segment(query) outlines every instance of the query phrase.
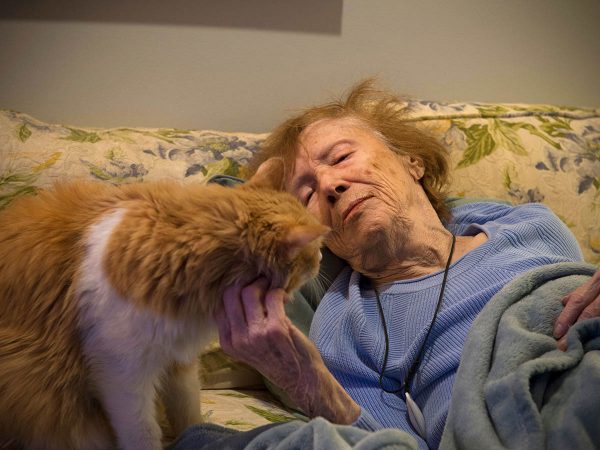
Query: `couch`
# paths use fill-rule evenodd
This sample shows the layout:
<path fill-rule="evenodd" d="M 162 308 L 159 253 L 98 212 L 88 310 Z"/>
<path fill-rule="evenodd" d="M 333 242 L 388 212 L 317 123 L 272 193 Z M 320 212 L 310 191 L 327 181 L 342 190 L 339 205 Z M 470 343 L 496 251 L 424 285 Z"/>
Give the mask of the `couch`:
<path fill-rule="evenodd" d="M 412 100 L 407 103 L 408 120 L 437 137 L 449 150 L 452 169 L 452 180 L 449 193 L 453 202 L 476 198 L 494 199 L 512 203 L 541 202 L 553 209 L 579 240 L 586 262 L 599 265 L 600 259 L 600 109 L 576 108 L 548 105 L 471 103 L 446 103 Z M 48 123 L 21 112 L 0 109 L 0 210 L 18 196 L 34 194 L 39 189 L 50 187 L 56 180 L 86 178 L 115 184 L 168 178 L 187 183 L 204 183 L 216 175 L 240 176 L 243 168 L 268 134 L 163 128 L 87 128 Z M 207 421 L 242 430 L 246 430 L 268 423 L 303 417 L 252 369 L 230 359 L 220 351 L 216 343 L 202 355 L 202 408 Z M 307 330 L 309 325 L 304 318 L 303 329 Z"/>

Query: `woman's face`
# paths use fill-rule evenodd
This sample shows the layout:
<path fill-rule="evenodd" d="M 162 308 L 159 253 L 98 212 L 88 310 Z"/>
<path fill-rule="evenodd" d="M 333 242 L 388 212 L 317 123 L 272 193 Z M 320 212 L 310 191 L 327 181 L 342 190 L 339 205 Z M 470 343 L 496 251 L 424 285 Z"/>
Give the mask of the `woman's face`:
<path fill-rule="evenodd" d="M 419 182 L 424 172 L 422 162 L 418 159 L 394 153 L 376 134 L 357 119 L 351 118 L 325 119 L 314 123 L 304 130 L 300 136 L 294 172 L 286 184 L 286 190 L 297 196 L 320 221 L 333 229 L 326 243 L 334 253 L 351 263 L 358 258 L 364 258 L 365 253 L 385 252 L 400 239 L 411 235 L 414 222 L 419 220 L 420 206 L 427 198 Z"/>

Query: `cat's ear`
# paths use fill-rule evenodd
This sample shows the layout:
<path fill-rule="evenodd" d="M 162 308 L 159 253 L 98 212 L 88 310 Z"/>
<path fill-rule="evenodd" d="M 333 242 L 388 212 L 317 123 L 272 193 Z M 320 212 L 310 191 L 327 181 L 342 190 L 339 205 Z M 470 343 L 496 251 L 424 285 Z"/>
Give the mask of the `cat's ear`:
<path fill-rule="evenodd" d="M 245 185 L 266 188 L 277 190 L 282 190 L 283 186 L 285 165 L 283 159 L 274 157 L 268 159 L 259 166 L 256 172 L 248 181 Z"/>
<path fill-rule="evenodd" d="M 324 225 L 318 224 L 300 225 L 296 224 L 289 228 L 283 240 L 283 242 L 286 247 L 288 257 L 292 259 L 298 255 L 302 250 L 302 249 L 315 240 L 325 236 L 330 230 L 330 228 Z"/>

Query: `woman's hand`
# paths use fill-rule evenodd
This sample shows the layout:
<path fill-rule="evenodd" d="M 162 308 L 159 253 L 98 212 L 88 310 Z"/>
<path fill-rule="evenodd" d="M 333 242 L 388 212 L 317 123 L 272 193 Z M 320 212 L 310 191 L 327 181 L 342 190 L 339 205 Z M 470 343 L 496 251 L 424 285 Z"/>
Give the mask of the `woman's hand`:
<path fill-rule="evenodd" d="M 334 423 L 349 424 L 355 422 L 361 410 L 327 369 L 318 351 L 312 342 L 291 323 L 285 314 L 284 304 L 287 294 L 281 289 L 268 290 L 269 283 L 262 277 L 246 287 L 233 286 L 226 289 L 223 300 L 224 308 L 217 313 L 216 317 L 222 349 L 236 359 L 252 366 L 285 391 L 291 399 L 310 417 L 322 416 Z"/>
<path fill-rule="evenodd" d="M 556 320 L 554 330 L 554 337 L 559 339 L 558 344 L 559 349 L 566 350 L 566 335 L 569 327 L 578 321 L 600 316 L 600 270 L 599 268 L 588 281 L 566 296 L 562 300 L 564 308 Z"/>

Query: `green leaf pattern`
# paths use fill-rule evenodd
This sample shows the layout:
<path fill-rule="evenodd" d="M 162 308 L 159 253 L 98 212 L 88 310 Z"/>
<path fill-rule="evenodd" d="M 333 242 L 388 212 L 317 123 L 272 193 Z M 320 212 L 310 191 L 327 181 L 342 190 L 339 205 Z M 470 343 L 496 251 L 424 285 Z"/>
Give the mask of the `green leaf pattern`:
<path fill-rule="evenodd" d="M 234 389 L 218 390 L 209 389 L 201 391 L 200 398 L 203 412 L 207 421 L 224 425 L 240 430 L 246 430 L 270 423 L 276 423 L 287 422 L 291 420 L 307 420 L 304 416 L 288 411 L 265 390 L 248 390 Z"/>
<path fill-rule="evenodd" d="M 8 168 L 2 173 L 0 173 L 0 210 L 8 205 L 13 200 L 21 196 L 34 194 L 37 192 L 38 188 L 34 185 L 37 178 L 36 173 L 19 172 L 15 172 Z"/>
<path fill-rule="evenodd" d="M 600 157 L 600 110 L 582 109 L 540 105 L 464 105 L 441 105 L 433 116 L 430 110 L 415 114 L 410 119 L 418 126 L 434 123 L 441 141 L 448 145 L 454 168 L 450 193 L 457 196 L 506 200 L 512 203 L 542 202 L 548 205 L 574 233 L 581 245 L 586 261 L 596 264 L 600 263 Z"/>
<path fill-rule="evenodd" d="M 495 151 L 499 149 L 510 151 L 518 155 L 527 155 L 528 153 L 522 143 L 522 138 L 518 135 L 520 130 L 526 131 L 543 139 L 555 148 L 561 149 L 560 144 L 551 138 L 561 133 L 557 130 L 562 130 L 564 125 L 556 123 L 552 125 L 545 122 L 546 128 L 543 127 L 537 128 L 529 123 L 521 122 L 513 122 L 496 118 L 490 118 L 486 124 L 476 124 L 466 127 L 461 120 L 454 120 L 455 125 L 463 131 L 466 137 L 468 145 L 464 152 L 464 157 L 458 162 L 457 168 L 463 168 L 475 164 L 485 157 L 490 155 Z"/>
<path fill-rule="evenodd" d="M 246 408 L 264 418 L 270 422 L 275 423 L 288 422 L 296 418 L 288 414 L 282 414 L 274 411 L 270 409 L 265 409 L 257 407 L 250 405 L 245 405 Z"/>
<path fill-rule="evenodd" d="M 71 132 L 68 136 L 62 139 L 83 143 L 87 142 L 91 143 L 95 143 L 101 140 L 100 136 L 95 132 L 89 132 L 84 130 L 73 128 L 67 128 Z"/>
<path fill-rule="evenodd" d="M 27 140 L 31 135 L 32 134 L 26 124 L 24 124 L 18 127 L 18 136 L 21 141 L 22 142 L 26 142 Z"/>
<path fill-rule="evenodd" d="M 495 149 L 497 145 L 489 131 L 488 125 L 475 124 L 467 128 L 462 128 L 467 140 L 467 148 L 464 152 L 463 159 L 458 164 L 458 168 L 466 167 L 476 163 L 483 158 L 491 154 Z"/>

